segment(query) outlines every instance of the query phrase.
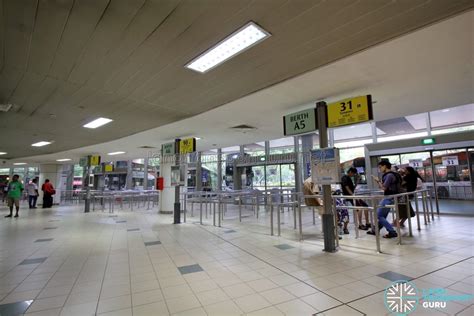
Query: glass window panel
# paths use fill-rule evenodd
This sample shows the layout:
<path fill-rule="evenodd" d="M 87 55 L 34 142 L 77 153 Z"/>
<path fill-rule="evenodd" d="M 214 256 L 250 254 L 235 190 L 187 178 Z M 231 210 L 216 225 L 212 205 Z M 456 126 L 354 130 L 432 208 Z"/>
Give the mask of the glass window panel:
<path fill-rule="evenodd" d="M 439 135 L 443 134 L 456 133 L 461 132 L 470 131 L 474 130 L 474 124 L 472 125 L 457 127 L 447 128 L 435 130 L 432 130 L 432 135 Z"/>
<path fill-rule="evenodd" d="M 266 169 L 267 187 L 268 189 L 275 188 L 280 188 L 280 170 L 279 165 L 267 165 Z"/>
<path fill-rule="evenodd" d="M 474 104 L 468 104 L 464 105 L 431 112 L 430 113 L 431 124 L 432 128 L 443 127 L 469 123 L 474 123 Z"/>
<path fill-rule="evenodd" d="M 334 138 L 336 141 L 340 140 L 353 139 L 371 137 L 372 135 L 372 128 L 370 123 L 362 123 L 364 124 L 360 124 L 354 125 L 335 128 L 334 129 Z"/>
<path fill-rule="evenodd" d="M 270 142 L 270 154 L 276 154 L 289 153 L 294 152 L 294 138 L 292 137 L 285 137 L 287 138 L 283 138 L 272 140 Z"/>

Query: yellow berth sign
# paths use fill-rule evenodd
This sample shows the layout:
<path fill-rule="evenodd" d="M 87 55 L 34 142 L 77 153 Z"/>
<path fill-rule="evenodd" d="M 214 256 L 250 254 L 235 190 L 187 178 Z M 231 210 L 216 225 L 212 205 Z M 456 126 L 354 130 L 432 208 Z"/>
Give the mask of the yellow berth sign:
<path fill-rule="evenodd" d="M 371 95 L 367 95 L 365 96 L 361 96 L 345 99 L 334 103 L 328 104 L 327 108 L 328 122 L 328 127 L 334 127 L 355 124 L 368 121 L 373 120 L 373 116 Z"/>
<path fill-rule="evenodd" d="M 196 139 L 194 138 L 188 138 L 179 141 L 179 150 L 180 154 L 184 154 L 191 153 L 196 151 Z"/>
<path fill-rule="evenodd" d="M 92 155 L 93 156 L 88 156 L 90 157 L 89 162 L 90 162 L 90 166 L 97 166 L 99 165 L 101 161 L 101 157 L 100 156 Z"/>

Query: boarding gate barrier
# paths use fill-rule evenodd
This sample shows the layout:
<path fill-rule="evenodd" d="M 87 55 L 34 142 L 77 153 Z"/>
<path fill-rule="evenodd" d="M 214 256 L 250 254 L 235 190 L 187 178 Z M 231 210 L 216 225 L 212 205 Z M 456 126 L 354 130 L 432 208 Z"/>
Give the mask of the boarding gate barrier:
<path fill-rule="evenodd" d="M 212 212 L 214 226 L 221 227 L 228 205 L 238 205 L 239 222 L 242 222 L 242 209 L 249 206 L 254 215 L 258 218 L 261 205 L 260 201 L 264 202 L 264 209 L 269 210 L 270 224 L 270 235 L 275 235 L 275 216 L 276 218 L 276 235 L 281 236 L 281 213 L 286 209 L 293 212 L 293 229 L 298 229 L 299 239 L 303 241 L 302 209 L 307 208 L 312 209 L 313 224 L 317 223 L 315 209 L 322 211 L 322 207 L 306 206 L 304 200 L 308 198 L 316 198 L 323 199 L 322 195 L 305 195 L 300 192 L 259 192 L 249 191 L 211 192 L 207 191 L 193 192 L 183 192 L 182 196 L 184 217 L 186 221 L 187 205 L 191 204 L 191 216 L 193 216 L 193 207 L 197 202 L 199 206 L 200 225 L 203 223 L 203 216 L 207 217 Z M 417 222 L 417 229 L 421 231 L 421 223 L 420 216 L 422 216 L 425 226 L 434 219 L 434 211 L 429 188 L 395 195 L 385 196 L 379 191 L 365 191 L 354 196 L 332 195 L 333 202 L 332 212 L 334 216 L 335 229 L 334 234 L 338 245 L 337 218 L 337 210 L 344 209 L 353 211 L 356 238 L 359 238 L 357 210 L 369 210 L 371 227 L 375 230 L 375 248 L 377 252 L 381 252 L 379 229 L 374 229 L 379 226 L 377 211 L 380 201 L 386 198 L 393 198 L 393 204 L 387 205 L 396 224 L 397 236 L 397 243 L 402 245 L 402 237 L 399 220 L 400 216 L 399 205 L 406 205 L 407 213 L 411 213 L 408 203 L 413 203 L 415 207 L 415 215 Z M 362 199 L 368 206 L 354 206 L 344 203 L 344 205 L 336 206 L 336 199 L 352 200 L 355 205 L 355 200 Z M 407 216 L 409 236 L 413 237 L 411 217 Z"/>

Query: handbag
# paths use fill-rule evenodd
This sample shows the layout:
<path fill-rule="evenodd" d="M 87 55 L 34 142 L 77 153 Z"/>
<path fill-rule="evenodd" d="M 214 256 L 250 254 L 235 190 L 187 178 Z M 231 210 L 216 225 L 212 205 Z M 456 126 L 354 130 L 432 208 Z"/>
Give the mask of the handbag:
<path fill-rule="evenodd" d="M 408 218 L 408 208 L 409 206 L 410 216 L 410 217 L 414 217 L 416 215 L 414 210 L 410 203 L 406 204 L 398 204 L 398 206 L 399 214 L 400 218 Z"/>

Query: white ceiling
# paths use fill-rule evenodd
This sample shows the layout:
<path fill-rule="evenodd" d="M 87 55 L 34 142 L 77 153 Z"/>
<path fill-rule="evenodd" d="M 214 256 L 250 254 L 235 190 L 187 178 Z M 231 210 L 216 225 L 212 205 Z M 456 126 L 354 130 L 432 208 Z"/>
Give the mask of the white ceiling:
<path fill-rule="evenodd" d="M 20 160 L 35 163 L 51 162 L 59 158 L 78 158 L 85 155 L 94 153 L 103 155 L 108 152 L 121 150 L 126 151 L 126 155 L 112 157 L 116 160 L 149 156 L 158 153 L 160 145 L 179 137 L 197 136 L 202 138 L 198 143 L 198 150 L 206 150 L 217 147 L 225 147 L 237 144 L 246 144 L 282 137 L 282 116 L 289 113 L 313 106 L 316 100 L 334 101 L 349 96 L 372 94 L 375 101 L 374 114 L 376 120 L 383 120 L 466 104 L 473 103 L 474 80 L 473 76 L 474 54 L 474 10 L 371 48 L 268 88 L 246 96 L 201 114 L 186 119 L 109 142 L 48 155 L 24 157 Z M 244 134 L 230 129 L 230 126 L 245 124 L 257 127 L 257 129 Z M 141 145 L 155 146 L 153 150 L 137 149 Z"/>
<path fill-rule="evenodd" d="M 13 104 L 13 110 L 0 114 L 1 151 L 6 151 L 11 158 L 52 153 L 103 143 L 195 116 L 368 48 L 473 8 L 473 0 L 336 0 L 80 0 L 0 0 L 0 102 Z M 188 62 L 249 21 L 254 21 L 271 33 L 271 37 L 205 74 L 199 74 L 184 67 Z M 318 91 L 317 97 L 334 96 L 355 87 L 350 77 L 339 78 L 342 86 L 333 86 L 333 77 L 338 71 L 329 74 L 329 82 Z M 98 130 L 93 131 L 82 128 L 83 124 L 99 116 L 112 118 L 114 122 Z M 284 96 L 274 94 L 282 102 L 314 99 L 314 93 L 306 93 L 293 100 L 293 94 L 302 92 L 291 88 L 283 89 Z M 53 141 L 49 146 L 34 149 L 29 145 L 40 140 Z M 371 82 L 364 74 L 359 74 L 357 87 Z"/>

